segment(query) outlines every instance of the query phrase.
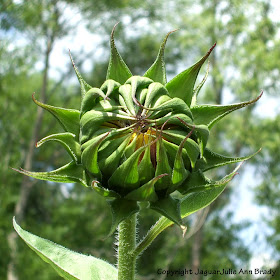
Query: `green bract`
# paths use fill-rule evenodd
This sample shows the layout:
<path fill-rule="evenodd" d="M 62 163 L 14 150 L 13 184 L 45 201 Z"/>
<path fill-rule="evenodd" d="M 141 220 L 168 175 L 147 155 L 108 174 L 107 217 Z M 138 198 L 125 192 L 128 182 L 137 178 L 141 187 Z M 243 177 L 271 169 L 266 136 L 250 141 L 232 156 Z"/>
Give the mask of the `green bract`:
<path fill-rule="evenodd" d="M 92 87 L 85 82 L 78 71 L 71 57 L 73 65 L 81 86 L 82 99 L 80 111 L 55 107 L 41 103 L 33 97 L 35 103 L 52 113 L 62 126 L 66 132 L 48 136 L 38 142 L 37 147 L 48 141 L 57 141 L 63 145 L 72 158 L 72 161 L 59 169 L 49 172 L 38 173 L 21 170 L 24 174 L 40 179 L 61 182 L 77 182 L 85 186 L 90 186 L 99 194 L 107 199 L 112 209 L 113 217 L 112 233 L 120 222 L 139 210 L 138 201 L 149 201 L 149 207 L 160 213 L 181 226 L 180 201 L 171 195 L 177 190 L 183 195 L 194 192 L 198 193 L 226 184 L 229 180 L 215 182 L 206 178 L 203 173 L 207 170 L 231 163 L 242 161 L 252 156 L 237 158 L 224 157 L 209 150 L 206 146 L 212 126 L 219 120 L 231 112 L 256 102 L 262 95 L 250 101 L 231 105 L 198 105 L 196 101 L 197 96 L 207 77 L 195 88 L 195 83 L 201 67 L 207 59 L 215 45 L 195 64 L 168 82 L 166 78 L 164 59 L 164 50 L 169 32 L 161 45 L 156 60 L 143 76 L 133 76 L 114 45 L 114 29 L 111 36 L 111 55 L 106 80 L 100 88 Z"/>

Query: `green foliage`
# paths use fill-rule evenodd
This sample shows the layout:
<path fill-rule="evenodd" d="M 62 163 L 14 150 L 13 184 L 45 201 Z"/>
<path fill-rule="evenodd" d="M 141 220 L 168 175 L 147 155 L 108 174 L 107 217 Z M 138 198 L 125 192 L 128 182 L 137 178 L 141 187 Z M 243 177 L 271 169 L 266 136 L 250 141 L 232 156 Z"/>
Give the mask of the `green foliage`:
<path fill-rule="evenodd" d="M 39 237 L 24 230 L 18 225 L 14 219 L 13 223 L 15 229 L 22 239 L 26 242 L 28 246 L 38 254 L 43 260 L 51 265 L 57 272 L 61 276 L 65 279 L 73 280 L 76 279 L 106 279 L 117 279 L 117 271 L 115 268 L 104 261 L 90 256 L 79 254 L 47 240 Z"/>

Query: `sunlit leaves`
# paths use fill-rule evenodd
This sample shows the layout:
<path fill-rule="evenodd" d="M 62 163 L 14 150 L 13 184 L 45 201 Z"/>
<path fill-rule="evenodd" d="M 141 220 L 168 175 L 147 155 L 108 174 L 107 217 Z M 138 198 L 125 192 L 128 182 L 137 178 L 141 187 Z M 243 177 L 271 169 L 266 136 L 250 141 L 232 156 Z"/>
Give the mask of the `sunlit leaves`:
<path fill-rule="evenodd" d="M 194 86 L 199 72 L 201 67 L 206 60 L 209 56 L 216 45 L 215 43 L 202 59 L 200 59 L 197 63 L 192 66 L 179 74 L 166 84 L 166 88 L 167 88 L 169 92 L 171 97 L 176 97 L 180 98 L 185 101 L 188 106 L 190 106 L 192 99 Z"/>
<path fill-rule="evenodd" d="M 108 68 L 107 73 L 106 80 L 111 79 L 122 84 L 132 75 L 129 69 L 123 60 L 118 51 L 115 44 L 114 37 L 114 33 L 116 26 L 117 25 L 115 25 L 111 34 L 111 54 Z"/>
<path fill-rule="evenodd" d="M 55 269 L 58 274 L 65 279 L 70 280 L 74 280 L 81 279 L 86 280 L 95 279 L 106 280 L 110 279 L 115 280 L 117 279 L 117 269 L 110 264 L 100 259 L 91 256 L 83 255 L 65 248 L 46 239 L 37 236 L 24 230 L 18 225 L 14 219 L 13 223 L 15 229 L 19 235 L 29 247 L 54 269 Z"/>

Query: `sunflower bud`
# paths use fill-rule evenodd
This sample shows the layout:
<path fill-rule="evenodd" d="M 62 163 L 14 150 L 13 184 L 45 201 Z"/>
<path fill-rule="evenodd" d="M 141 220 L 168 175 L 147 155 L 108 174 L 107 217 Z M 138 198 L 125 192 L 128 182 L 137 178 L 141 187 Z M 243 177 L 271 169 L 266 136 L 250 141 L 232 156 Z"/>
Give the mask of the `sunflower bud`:
<path fill-rule="evenodd" d="M 118 52 L 114 40 L 114 28 L 111 37 L 111 55 L 106 80 L 100 88 L 92 87 L 85 82 L 78 71 L 70 55 L 76 73 L 81 85 L 82 101 L 80 110 L 72 110 L 46 105 L 33 98 L 36 104 L 47 110 L 55 116 L 66 132 L 46 137 L 37 143 L 37 146 L 51 140 L 61 143 L 72 157 L 72 162 L 54 171 L 37 173 L 21 170 L 24 174 L 40 179 L 61 182 L 78 182 L 85 186 L 90 186 L 99 194 L 107 199 L 112 209 L 113 219 L 112 232 L 121 221 L 139 210 L 138 202 L 143 201 L 149 202 L 150 208 L 160 213 L 179 225 L 182 224 L 180 213 L 180 201 L 172 196 L 175 191 L 179 191 L 183 195 L 193 192 L 197 192 L 226 183 L 222 180 L 215 182 L 208 179 L 202 174 L 207 170 L 231 163 L 242 161 L 252 156 L 234 158 L 222 156 L 211 151 L 206 147 L 211 128 L 219 120 L 231 112 L 256 102 L 261 95 L 251 101 L 229 105 L 200 105 L 196 103 L 197 96 L 206 79 L 207 74 L 200 84 L 195 89 L 195 83 L 201 67 L 207 59 L 215 46 L 210 49 L 202 59 L 167 83 L 166 78 L 164 59 L 164 51 L 169 32 L 161 45 L 156 60 L 143 76 L 133 76 Z"/>

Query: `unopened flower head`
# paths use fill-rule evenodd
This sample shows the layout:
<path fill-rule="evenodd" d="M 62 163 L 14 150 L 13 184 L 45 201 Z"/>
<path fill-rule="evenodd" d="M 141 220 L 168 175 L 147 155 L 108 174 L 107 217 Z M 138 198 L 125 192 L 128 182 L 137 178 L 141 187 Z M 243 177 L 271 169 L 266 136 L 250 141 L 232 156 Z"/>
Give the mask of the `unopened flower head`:
<path fill-rule="evenodd" d="M 106 198 L 112 207 L 112 211 L 115 216 L 115 226 L 122 220 L 139 210 L 138 201 L 148 201 L 150 207 L 178 224 L 182 223 L 180 215 L 179 200 L 171 195 L 178 190 L 183 196 L 191 192 L 197 192 L 226 183 L 232 176 L 216 182 L 207 179 L 203 173 L 207 170 L 227 164 L 246 160 L 253 155 L 237 158 L 225 157 L 215 153 L 207 148 L 207 143 L 212 126 L 219 120 L 234 110 L 247 106 L 257 101 L 261 95 L 251 101 L 229 105 L 197 105 L 197 96 L 206 79 L 208 70 L 203 80 L 195 87 L 196 80 L 201 67 L 214 49 L 215 45 L 195 64 L 167 82 L 165 73 L 164 52 L 166 41 L 171 32 L 167 34 L 161 45 L 156 60 L 143 76 L 134 76 L 121 57 L 114 43 L 114 29 L 111 36 L 111 55 L 106 80 L 100 88 L 90 86 L 84 80 L 78 71 L 71 56 L 73 65 L 81 86 L 82 101 L 80 110 L 66 109 L 43 104 L 33 97 L 35 103 L 52 113 L 63 127 L 66 132 L 48 136 L 38 142 L 37 146 L 51 140 L 61 142 L 73 159 L 70 163 L 54 171 L 37 173 L 21 170 L 24 174 L 40 179 L 61 182 L 78 182 L 85 186 L 90 186 L 99 194 Z"/>

